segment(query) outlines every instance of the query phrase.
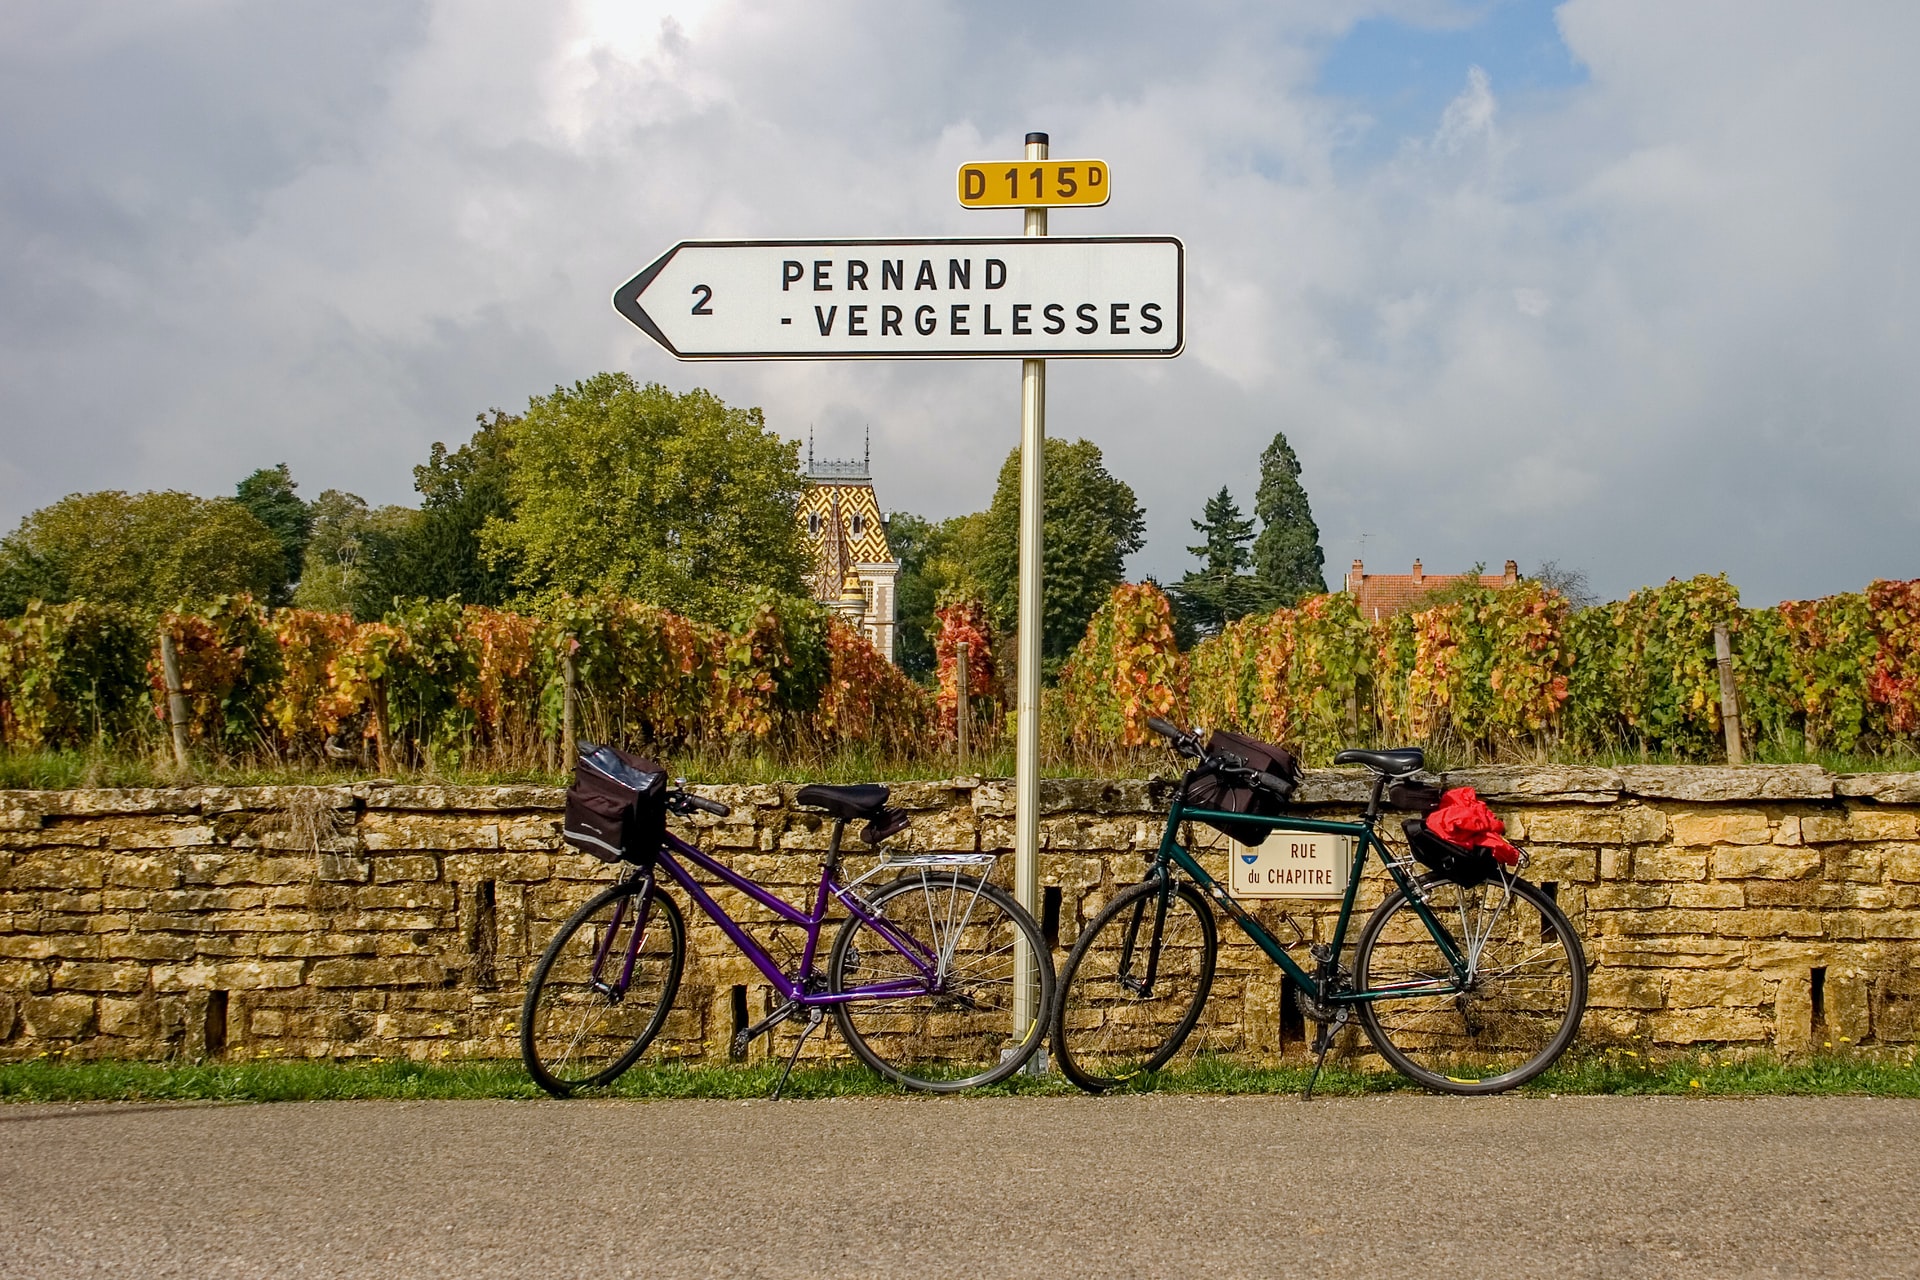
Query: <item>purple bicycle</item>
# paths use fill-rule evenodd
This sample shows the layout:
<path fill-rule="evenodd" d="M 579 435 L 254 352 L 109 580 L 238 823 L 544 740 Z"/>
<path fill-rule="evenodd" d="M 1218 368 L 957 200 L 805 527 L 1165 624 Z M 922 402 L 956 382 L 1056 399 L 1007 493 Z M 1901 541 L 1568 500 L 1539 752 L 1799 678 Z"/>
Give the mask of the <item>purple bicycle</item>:
<path fill-rule="evenodd" d="M 521 1021 L 522 1056 L 533 1079 L 555 1097 L 610 1084 L 634 1064 L 666 1023 L 686 962 L 686 922 L 662 882 L 675 882 L 771 982 L 781 1001 L 769 1015 L 734 1038 L 735 1056 L 755 1037 L 797 1016 L 807 1024 L 773 1091 L 778 1096 L 808 1038 L 831 1011 L 845 1042 L 862 1061 L 888 1079 L 914 1089 L 951 1092 L 1001 1081 L 1020 1070 L 1041 1046 L 1054 988 L 1054 966 L 1039 926 L 1009 893 L 986 879 L 996 854 L 920 852 L 893 855 L 880 846 L 908 825 L 906 815 L 886 808 L 886 786 L 812 786 L 800 788 L 795 802 L 824 811 L 835 819 L 811 909 L 802 910 L 670 832 L 658 854 L 594 896 L 560 927 L 534 970 Z M 694 870 L 803 930 L 798 962 L 785 969 L 716 901 Z M 883 854 L 876 866 L 848 882 L 841 879 L 841 840 L 848 822 L 866 820 L 863 839 Z M 728 807 L 674 787 L 665 794 L 669 813 L 727 815 Z M 1027 1026 L 1014 1026 L 1015 983 L 1027 974 L 1037 984 L 1036 1017 Z M 819 962 L 823 929 L 835 909 L 844 913 L 823 967 Z M 900 874 L 883 884 L 872 883 L 888 871 Z"/>

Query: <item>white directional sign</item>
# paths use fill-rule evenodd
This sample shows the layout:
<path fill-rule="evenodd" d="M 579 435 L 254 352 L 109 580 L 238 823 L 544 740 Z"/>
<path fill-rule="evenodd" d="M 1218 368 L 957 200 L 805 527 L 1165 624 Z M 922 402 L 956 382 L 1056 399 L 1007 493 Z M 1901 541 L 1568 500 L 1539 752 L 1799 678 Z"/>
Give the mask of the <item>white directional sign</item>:
<path fill-rule="evenodd" d="M 680 359 L 1172 357 L 1184 346 L 1184 248 L 1172 237 L 1008 237 L 951 239 L 681 242 L 613 294 L 617 311 Z"/>

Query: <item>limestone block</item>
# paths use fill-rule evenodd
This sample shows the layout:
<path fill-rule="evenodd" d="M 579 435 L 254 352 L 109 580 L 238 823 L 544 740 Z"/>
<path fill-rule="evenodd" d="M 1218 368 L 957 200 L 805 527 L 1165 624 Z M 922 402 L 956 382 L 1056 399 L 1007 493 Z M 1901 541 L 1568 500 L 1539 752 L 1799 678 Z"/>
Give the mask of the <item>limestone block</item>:
<path fill-rule="evenodd" d="M 1920 838 L 1920 812 L 1879 810 L 1869 807 L 1850 805 L 1848 818 L 1849 838 L 1855 841 L 1911 841 Z"/>
<path fill-rule="evenodd" d="M 13 859 L 10 865 L 0 864 L 0 888 L 20 890 L 27 889 L 101 888 L 105 883 L 109 855 L 95 853 L 59 853 L 34 855 Z"/>
<path fill-rule="evenodd" d="M 149 961 L 180 961 L 190 958 L 194 951 L 194 940 L 189 936 L 159 933 L 126 932 L 101 935 L 96 941 L 95 953 L 104 958 Z"/>
<path fill-rule="evenodd" d="M 16 1003 L 15 998 L 0 989 L 0 1043 L 5 1042 L 13 1033 L 17 1018 Z"/>
<path fill-rule="evenodd" d="M 1748 904 L 1756 906 L 1780 906 L 1817 908 L 1826 910 L 1879 911 L 1894 906 L 1894 893 L 1883 885 L 1844 881 L 1800 881 L 1760 880 L 1747 883 L 1743 888 Z"/>
<path fill-rule="evenodd" d="M 219 843 L 213 825 L 194 821 L 170 820 L 154 820 L 115 829 L 108 834 L 107 847 L 114 850 L 183 849 L 209 848 Z"/>
<path fill-rule="evenodd" d="M 301 985 L 303 962 L 296 960 L 238 960 L 215 962 L 201 960 L 188 964 L 157 963 L 151 969 L 153 989 L 159 992 L 188 992 L 210 990 L 235 990 L 297 987 Z"/>
<path fill-rule="evenodd" d="M 408 812 L 377 812 L 371 810 L 360 818 L 359 835 L 368 852 L 405 851 L 467 851 L 501 848 L 501 823 L 497 821 L 479 821 L 455 815 Z"/>
<path fill-rule="evenodd" d="M 1707 853 L 1678 852 L 1658 847 L 1636 849 L 1632 866 L 1633 878 L 1636 882 L 1659 881 L 1692 881 L 1705 879 L 1708 862 Z"/>
<path fill-rule="evenodd" d="M 1672 886 L 1669 892 L 1669 900 L 1672 906 L 1690 908 L 1721 909 L 1739 907 L 1750 903 L 1751 897 L 1740 885 L 1709 884 L 1679 884 Z"/>
<path fill-rule="evenodd" d="M 1650 805 L 1629 803 L 1618 812 L 1623 841 L 1632 844 L 1647 844 L 1665 840 L 1668 833 L 1668 818 L 1666 813 L 1658 808 Z"/>
<path fill-rule="evenodd" d="M 1042 848 L 1078 852 L 1120 852 L 1131 848 L 1134 823 L 1081 817 L 1049 820 L 1041 824 Z"/>
<path fill-rule="evenodd" d="M 317 987 L 378 987 L 439 986 L 457 971 L 440 961 L 421 958 L 394 957 L 379 959 L 328 959 L 314 962 L 307 976 L 307 984 Z"/>
<path fill-rule="evenodd" d="M 1835 1040 L 1844 1037 L 1856 1044 L 1868 1038 L 1871 1033 L 1868 983 L 1864 975 L 1851 971 L 1835 972 L 1830 969 L 1825 984 L 1825 1010 L 1828 1029 Z"/>
<path fill-rule="evenodd" d="M 1813 1027 L 1810 974 L 1804 970 L 1780 975 L 1776 985 L 1774 1012 L 1774 1047 L 1783 1054 L 1806 1052 L 1813 1045 Z"/>
<path fill-rule="evenodd" d="M 137 992 L 146 988 L 149 971 L 147 964 L 130 961 L 83 961 L 63 963 L 51 969 L 50 982 L 54 990 L 93 992 Z"/>
<path fill-rule="evenodd" d="M 531 815 L 501 821 L 498 825 L 501 847 L 508 850 L 558 852 L 563 844 L 561 833 L 562 821 L 558 816 Z"/>
<path fill-rule="evenodd" d="M 1618 847 L 1603 847 L 1599 852 L 1599 871 L 1601 880 L 1619 880 L 1630 879 L 1633 874 L 1632 848 Z"/>
<path fill-rule="evenodd" d="M 89 1033 L 94 1024 L 95 1000 L 91 995 L 58 994 L 44 997 L 28 997 L 18 1002 L 19 1018 L 26 1036 L 39 1040 L 65 1040 L 76 1039 Z"/>
<path fill-rule="evenodd" d="M 1592 886 L 1587 890 L 1585 902 L 1588 910 L 1605 911 L 1659 908 L 1673 905 L 1672 890 L 1666 886 L 1634 883 L 1605 883 Z"/>
<path fill-rule="evenodd" d="M 1764 1043 L 1770 1039 L 1773 1029 L 1772 1007 L 1763 1010 L 1702 1008 L 1674 1009 L 1650 1015 L 1649 1020 L 1655 1041 L 1666 1044 L 1689 1044 L 1702 1043 L 1743 1044 Z"/>
<path fill-rule="evenodd" d="M 1796 800 L 1831 799 L 1834 794 L 1834 777 L 1817 765 L 1755 765 L 1736 767 L 1624 765 L 1617 770 L 1625 794 L 1644 798 L 1716 803 L 1761 800 Z"/>
<path fill-rule="evenodd" d="M 1745 969 L 1676 972 L 1668 981 L 1669 1005 L 1675 1009 L 1710 1007 L 1741 1007 L 1757 1009 L 1771 1006 L 1775 996 L 1773 983 L 1766 975 Z"/>
<path fill-rule="evenodd" d="M 1664 1008 L 1667 1004 L 1664 981 L 1658 973 L 1615 968 L 1600 968 L 1593 973 L 1589 981 L 1589 1007 L 1602 1009 L 1617 1008 L 1653 1010 Z"/>
<path fill-rule="evenodd" d="M 181 881 L 181 872 L 177 858 L 167 855 L 142 855 L 117 853 L 105 860 L 105 882 L 108 886 L 143 889 L 176 887 Z"/>
<path fill-rule="evenodd" d="M 973 793 L 978 785 L 977 780 L 947 780 L 943 781 L 889 783 L 889 806 L 916 814 L 926 812 L 970 810 Z"/>
<path fill-rule="evenodd" d="M 1622 782 L 1620 773 L 1611 767 L 1550 766 L 1488 766 L 1449 771 L 1442 780 L 1447 787 L 1471 786 L 1485 799 L 1493 803 L 1551 797 L 1554 801 L 1593 804 L 1609 804 L 1621 798 Z M 1365 789 L 1353 798 L 1355 802 L 1365 802 Z M 1363 780 L 1372 776 L 1361 772 Z"/>
<path fill-rule="evenodd" d="M 1772 840 L 1771 827 L 1765 814 L 1757 810 L 1737 809 L 1708 811 L 1687 811 L 1675 813 L 1670 820 L 1671 843 L 1682 846 L 1765 844 Z"/>
<path fill-rule="evenodd" d="M 1835 791 L 1839 796 L 1864 798 L 1887 804 L 1920 805 L 1920 772 L 1844 774 L 1835 778 Z"/>
<path fill-rule="evenodd" d="M 377 885 L 388 885 L 400 882 L 427 882 L 439 879 L 439 860 L 429 855 L 386 855 L 368 858 L 371 882 Z"/>
<path fill-rule="evenodd" d="M 1525 838 L 1533 842 L 1547 844 L 1619 844 L 1626 838 L 1623 822 L 1619 816 L 1602 810 L 1556 809 L 1528 812 L 1525 817 Z"/>
<path fill-rule="evenodd" d="M 182 861 L 182 883 L 187 886 L 208 885 L 280 885 L 301 883 L 315 878 L 316 866 L 311 857 L 293 856 L 271 856 L 242 852 L 189 853 Z"/>
<path fill-rule="evenodd" d="M 104 998 L 99 1001 L 98 1020 L 100 1034 L 129 1039 L 146 1039 L 153 1036 L 159 1025 L 152 1000 Z"/>
<path fill-rule="evenodd" d="M 1773 843 L 1784 846 L 1797 846 L 1803 844 L 1802 831 L 1802 820 L 1799 815 L 1787 814 L 1780 818 L 1773 832 Z"/>
<path fill-rule="evenodd" d="M 1749 878 L 1798 880 L 1819 875 L 1825 865 L 1821 854 L 1814 849 L 1785 847 L 1774 845 L 1717 846 L 1711 853 L 1711 866 L 1714 877 L 1721 880 L 1732 880 Z"/>
<path fill-rule="evenodd" d="M 1886 857 L 1886 871 L 1889 879 L 1905 883 L 1920 883 L 1920 844 L 1909 843 L 1886 846 L 1884 850 Z"/>
<path fill-rule="evenodd" d="M 1845 812 L 1820 812 L 1801 815 L 1801 837 L 1805 844 L 1822 844 L 1843 842 L 1852 839 L 1850 825 Z"/>
<path fill-rule="evenodd" d="M 1829 879 L 1876 883 L 1883 883 L 1887 878 L 1888 846 L 1880 845 L 1853 846 L 1823 846 L 1824 875 Z"/>
<path fill-rule="evenodd" d="M 1524 875 L 1535 882 L 1553 881 L 1557 883 L 1590 882 L 1596 879 L 1599 852 L 1590 848 L 1547 847 L 1531 846 L 1526 849 L 1530 860 Z"/>
<path fill-rule="evenodd" d="M 488 879 L 498 882 L 535 883 L 548 881 L 565 868 L 592 879 L 612 879 L 611 865 L 570 849 L 559 854 L 532 852 L 448 853 L 439 859 L 441 874 L 448 880 L 468 883 Z"/>

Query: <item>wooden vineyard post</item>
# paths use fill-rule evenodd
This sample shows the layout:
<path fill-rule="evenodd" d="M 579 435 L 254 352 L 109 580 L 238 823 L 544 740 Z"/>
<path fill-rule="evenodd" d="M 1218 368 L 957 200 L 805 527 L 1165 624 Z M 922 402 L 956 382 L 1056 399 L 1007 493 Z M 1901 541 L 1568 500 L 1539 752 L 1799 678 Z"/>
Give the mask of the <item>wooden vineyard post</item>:
<path fill-rule="evenodd" d="M 576 702 L 576 670 L 573 657 L 573 639 L 570 635 L 563 643 L 562 670 L 563 682 L 561 764 L 562 770 L 571 773 L 577 757 Z"/>
<path fill-rule="evenodd" d="M 371 702 L 375 733 L 377 768 L 384 776 L 392 776 L 392 758 L 390 744 L 389 710 L 386 694 L 386 681 L 383 677 L 373 681 Z"/>
<path fill-rule="evenodd" d="M 957 698 L 956 717 L 958 757 L 958 773 L 964 776 L 968 773 L 969 737 L 971 714 L 970 687 L 970 644 L 964 640 L 956 643 L 957 682 L 956 687 Z"/>
<path fill-rule="evenodd" d="M 188 726 L 189 712 L 182 685 L 176 648 L 169 628 L 162 624 L 159 633 L 159 642 L 166 693 L 173 751 L 177 767 L 184 773 L 189 767 L 188 741 Z"/>
<path fill-rule="evenodd" d="M 1744 763 L 1744 750 L 1737 694 L 1733 672 L 1729 630 L 1723 623 L 1714 627 L 1714 639 L 1721 694 L 1721 707 L 1727 754 L 1729 764 L 1740 765 Z"/>

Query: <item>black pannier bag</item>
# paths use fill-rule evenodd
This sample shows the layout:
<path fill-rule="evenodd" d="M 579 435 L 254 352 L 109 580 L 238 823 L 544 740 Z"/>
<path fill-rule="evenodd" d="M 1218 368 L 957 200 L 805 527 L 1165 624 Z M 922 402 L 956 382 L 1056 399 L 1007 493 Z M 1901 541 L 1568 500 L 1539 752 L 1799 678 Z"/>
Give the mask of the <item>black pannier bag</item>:
<path fill-rule="evenodd" d="M 1237 758 L 1243 766 L 1264 772 L 1272 779 L 1272 788 L 1257 788 L 1204 764 L 1187 773 L 1182 802 L 1188 807 L 1267 817 L 1278 817 L 1302 776 L 1297 759 L 1287 750 L 1238 733 L 1218 729 L 1211 734 L 1205 748 L 1208 757 L 1227 756 Z M 1264 824 L 1217 819 L 1199 819 L 1246 846 L 1258 846 L 1273 829 Z"/>
<path fill-rule="evenodd" d="M 1416 812 L 1423 817 L 1439 806 L 1444 797 L 1444 789 L 1425 783 L 1404 780 L 1390 784 L 1387 790 L 1388 803 L 1395 808 Z"/>
<path fill-rule="evenodd" d="M 648 863 L 664 844 L 666 771 L 658 762 L 624 753 L 615 748 L 581 743 L 574 781 L 567 791 L 562 835 L 565 842 L 606 862 Z"/>
<path fill-rule="evenodd" d="M 1438 875 L 1467 887 L 1478 885 L 1493 877 L 1498 864 L 1492 852 L 1486 849 L 1462 847 L 1446 840 L 1428 829 L 1423 819 L 1416 818 L 1403 821 L 1403 829 L 1415 858 Z"/>

